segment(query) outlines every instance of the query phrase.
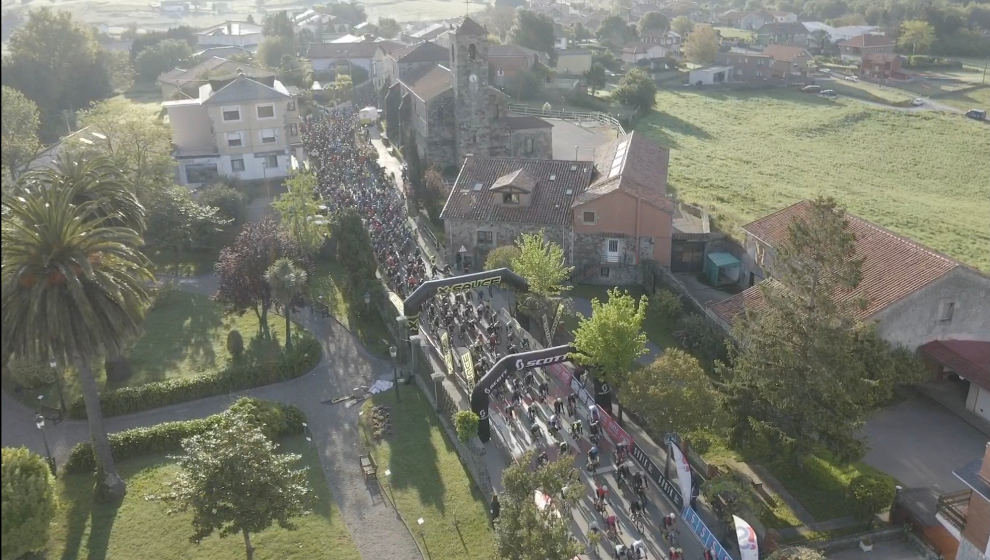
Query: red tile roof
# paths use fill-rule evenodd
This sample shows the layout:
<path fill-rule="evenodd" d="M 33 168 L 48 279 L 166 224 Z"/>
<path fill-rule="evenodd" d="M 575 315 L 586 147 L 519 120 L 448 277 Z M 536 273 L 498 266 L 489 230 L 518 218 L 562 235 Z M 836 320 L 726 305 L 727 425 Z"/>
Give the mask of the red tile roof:
<path fill-rule="evenodd" d="M 622 190 L 647 202 L 659 209 L 673 212 L 673 203 L 666 195 L 667 174 L 670 151 L 645 138 L 642 134 L 634 132 L 617 138 L 609 143 L 597 148 L 595 161 L 596 173 L 593 184 L 575 201 L 575 206 L 589 202 L 617 190 Z"/>
<path fill-rule="evenodd" d="M 856 317 L 861 320 L 868 319 L 892 304 L 934 282 L 962 264 L 935 251 L 856 216 L 847 213 L 848 228 L 856 236 L 856 255 L 863 259 L 861 281 L 856 288 L 840 296 L 842 300 L 866 299 L 867 304 L 864 309 L 856 311 Z M 803 219 L 811 207 L 811 202 L 805 200 L 747 224 L 742 229 L 772 247 L 778 246 L 787 238 L 789 225 L 796 219 Z M 764 304 L 761 290 L 755 286 L 709 307 L 724 321 L 731 322 L 745 309 L 760 309 Z"/>
<path fill-rule="evenodd" d="M 797 58 L 804 56 L 810 59 L 811 55 L 807 50 L 801 47 L 791 46 L 786 45 L 772 44 L 764 48 L 762 54 L 767 55 L 778 61 L 790 62 Z"/>
<path fill-rule="evenodd" d="M 949 339 L 929 342 L 918 348 L 921 354 L 985 389 L 990 389 L 990 341 L 959 340 Z"/>

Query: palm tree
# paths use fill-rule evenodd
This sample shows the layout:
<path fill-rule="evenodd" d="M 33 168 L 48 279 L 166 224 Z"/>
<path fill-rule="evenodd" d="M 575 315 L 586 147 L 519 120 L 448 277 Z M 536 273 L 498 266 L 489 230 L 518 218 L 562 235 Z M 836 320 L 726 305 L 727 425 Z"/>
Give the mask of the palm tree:
<path fill-rule="evenodd" d="M 284 312 L 286 325 L 286 332 L 285 349 L 291 348 L 290 317 L 293 300 L 300 295 L 307 281 L 307 275 L 306 271 L 296 266 L 290 258 L 279 258 L 265 271 L 265 279 L 268 284 L 274 298 L 282 304 Z"/>
<path fill-rule="evenodd" d="M 1 279 L 2 283 L 2 355 L 6 357 L 12 354 L 43 361 L 55 358 L 61 363 L 74 363 L 78 373 L 101 480 L 112 497 L 122 497 L 127 489 L 116 471 L 100 408 L 99 391 L 91 364 L 105 355 L 120 353 L 127 341 L 136 335 L 149 301 L 147 286 L 153 278 L 146 257 L 137 249 L 143 241 L 134 229 L 110 222 L 109 200 L 82 196 L 82 189 L 96 178 L 89 174 L 79 176 L 80 184 L 70 183 L 55 171 L 40 171 L 22 175 L 22 189 L 17 196 L 9 197 L 3 203 Z"/>

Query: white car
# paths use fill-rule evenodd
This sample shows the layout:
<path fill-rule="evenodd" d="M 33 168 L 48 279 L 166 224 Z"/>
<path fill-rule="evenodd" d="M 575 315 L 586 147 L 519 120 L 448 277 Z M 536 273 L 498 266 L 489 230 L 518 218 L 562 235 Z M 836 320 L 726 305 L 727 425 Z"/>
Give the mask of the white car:
<path fill-rule="evenodd" d="M 858 82 L 858 77 L 854 75 L 848 75 L 843 77 L 848 81 L 857 82 Z"/>
<path fill-rule="evenodd" d="M 916 98 L 911 101 L 912 105 L 918 107 L 918 106 L 922 106 L 925 104 L 925 100 L 922 98 Z"/>

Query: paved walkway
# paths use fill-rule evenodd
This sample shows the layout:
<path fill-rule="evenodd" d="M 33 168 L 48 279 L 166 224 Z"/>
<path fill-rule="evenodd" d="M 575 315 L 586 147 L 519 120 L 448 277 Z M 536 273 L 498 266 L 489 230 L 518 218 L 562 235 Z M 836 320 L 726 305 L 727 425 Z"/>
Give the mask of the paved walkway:
<path fill-rule="evenodd" d="M 382 500 L 377 488 L 369 488 L 358 469 L 361 441 L 358 425 L 359 406 L 325 405 L 321 401 L 351 393 L 354 387 L 370 384 L 376 378 L 391 378 L 391 364 L 368 353 L 350 332 L 334 320 L 322 318 L 303 311 L 295 318 L 321 341 L 324 352 L 323 359 L 313 371 L 299 378 L 281 383 L 225 395 L 207 398 L 129 415 L 105 418 L 107 430 L 113 432 L 170 421 L 199 418 L 220 412 L 241 396 L 249 396 L 296 405 L 306 414 L 325 475 L 338 506 L 362 557 L 377 560 L 408 560 L 422 557 L 417 545 L 393 508 Z M 25 446 L 39 453 L 45 451 L 33 421 L 34 411 L 2 393 L 2 446 Z M 68 420 L 46 430 L 57 462 L 64 462 L 75 443 L 89 440 L 86 421 Z M 215 290 L 207 277 L 181 280 L 182 288 L 207 293 Z"/>

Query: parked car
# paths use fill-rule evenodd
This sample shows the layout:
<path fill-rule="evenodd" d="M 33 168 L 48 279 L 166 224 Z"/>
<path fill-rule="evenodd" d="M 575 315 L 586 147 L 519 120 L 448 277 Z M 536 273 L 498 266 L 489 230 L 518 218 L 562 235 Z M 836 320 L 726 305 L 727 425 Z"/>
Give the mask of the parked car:
<path fill-rule="evenodd" d="M 805 93 L 817 93 L 821 92 L 821 86 L 812 84 L 813 85 L 807 85 L 801 88 L 801 91 Z"/>
<path fill-rule="evenodd" d="M 918 106 L 922 106 L 925 104 L 925 100 L 922 98 L 916 98 L 912 100 L 912 105 L 917 107 Z"/>
<path fill-rule="evenodd" d="M 837 97 L 837 93 L 834 90 L 828 89 L 821 91 L 820 96 L 828 98 L 833 99 Z"/>
<path fill-rule="evenodd" d="M 843 79 L 854 82 L 858 82 L 858 77 L 854 75 L 848 75 L 843 77 L 845 78 Z"/>
<path fill-rule="evenodd" d="M 987 111 L 978 109 L 970 109 L 964 114 L 968 117 L 973 119 L 982 121 L 986 120 L 987 116 Z"/>
<path fill-rule="evenodd" d="M 829 68 L 823 68 L 819 70 L 821 71 L 820 72 L 828 74 L 831 73 L 831 69 Z"/>

